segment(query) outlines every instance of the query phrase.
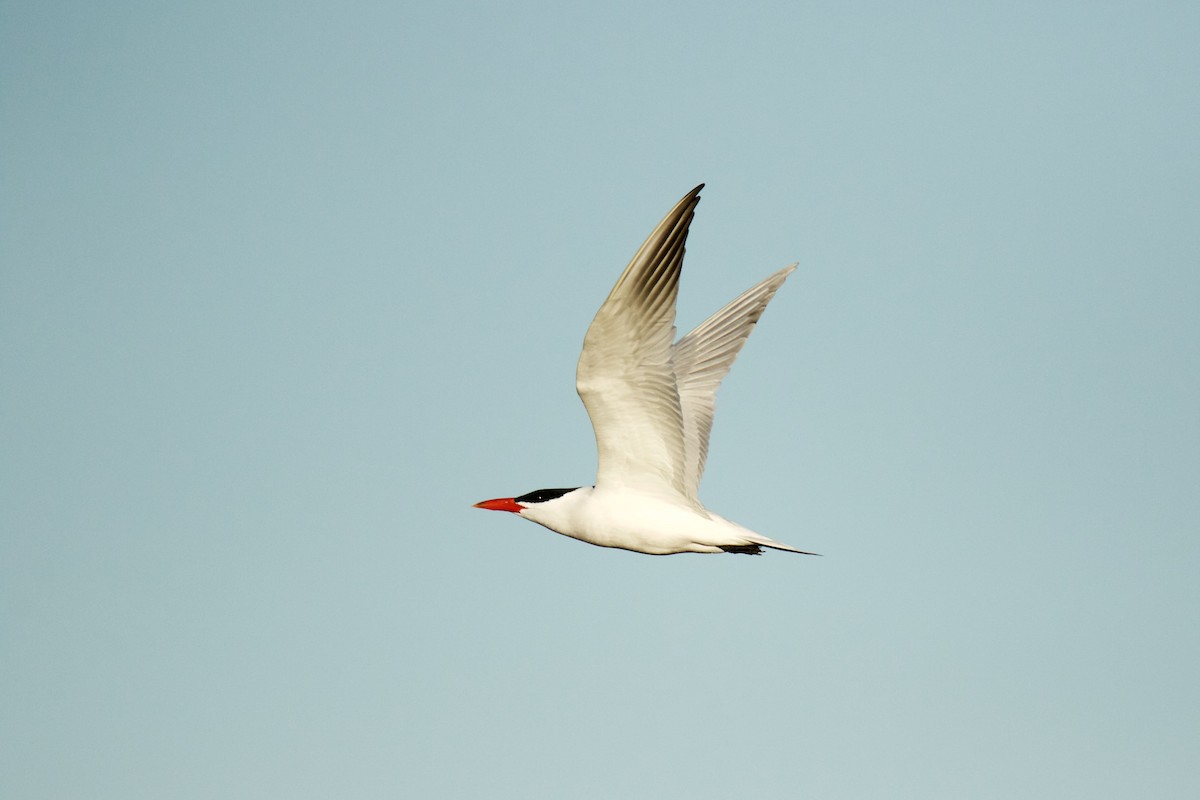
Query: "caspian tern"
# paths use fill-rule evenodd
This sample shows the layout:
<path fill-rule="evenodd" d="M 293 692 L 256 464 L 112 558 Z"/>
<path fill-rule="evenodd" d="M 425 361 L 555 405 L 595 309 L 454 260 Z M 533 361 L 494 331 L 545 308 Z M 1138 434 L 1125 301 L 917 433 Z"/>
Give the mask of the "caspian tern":
<path fill-rule="evenodd" d="M 566 536 L 596 545 L 656 555 L 724 552 L 760 555 L 762 547 L 812 555 L 737 525 L 704 508 L 697 495 L 705 464 L 717 389 L 771 298 L 797 265 L 788 266 L 749 289 L 674 344 L 676 299 L 686 239 L 703 183 L 684 196 L 651 233 L 626 268 L 589 326 L 577 368 L 576 387 L 593 425 L 598 451 L 598 470 L 595 486 L 536 490 L 520 496 L 482 501 L 474 507 L 514 513 Z"/>

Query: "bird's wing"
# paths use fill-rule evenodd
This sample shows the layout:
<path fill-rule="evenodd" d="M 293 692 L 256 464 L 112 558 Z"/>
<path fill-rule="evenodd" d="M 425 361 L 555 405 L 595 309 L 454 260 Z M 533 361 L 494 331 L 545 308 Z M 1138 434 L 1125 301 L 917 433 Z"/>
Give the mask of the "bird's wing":
<path fill-rule="evenodd" d="M 597 486 L 627 486 L 685 497 L 683 418 L 671 358 L 677 289 L 686 238 L 703 183 L 681 199 L 643 243 L 615 285 L 588 328 L 577 370 L 577 389 L 594 427 L 598 452 Z"/>
<path fill-rule="evenodd" d="M 714 416 L 716 391 L 767 305 L 789 274 L 797 267 L 793 264 L 779 271 L 748 290 L 710 317 L 673 346 L 672 363 L 681 407 L 684 453 L 684 495 L 695 501 L 706 460 L 710 433 Z"/>

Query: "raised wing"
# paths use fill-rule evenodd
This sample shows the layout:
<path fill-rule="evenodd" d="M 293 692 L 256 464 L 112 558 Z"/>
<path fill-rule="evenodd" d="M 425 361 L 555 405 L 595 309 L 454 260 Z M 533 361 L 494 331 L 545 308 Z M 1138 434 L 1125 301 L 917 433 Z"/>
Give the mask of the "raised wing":
<path fill-rule="evenodd" d="M 630 486 L 658 492 L 668 491 L 686 498 L 683 418 L 671 358 L 678 282 L 688 231 L 703 183 L 681 199 L 643 243 L 614 286 L 589 327 L 577 369 L 577 389 L 594 427 L 598 453 L 597 486 Z"/>
<path fill-rule="evenodd" d="M 683 422 L 684 468 L 684 495 L 697 503 L 698 488 L 704 470 L 715 407 L 715 393 L 767 305 L 784 281 L 797 267 L 793 264 L 779 271 L 745 292 L 706 320 L 674 345 L 672 359 Z"/>

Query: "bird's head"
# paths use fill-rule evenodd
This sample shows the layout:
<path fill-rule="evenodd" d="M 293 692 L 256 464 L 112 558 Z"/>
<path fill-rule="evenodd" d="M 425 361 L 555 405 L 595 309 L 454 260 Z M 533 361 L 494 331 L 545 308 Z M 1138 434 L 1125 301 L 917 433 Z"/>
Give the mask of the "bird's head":
<path fill-rule="evenodd" d="M 537 490 L 512 498 L 497 498 L 476 503 L 473 507 L 489 510 L 505 511 L 519 514 L 526 510 L 558 499 L 577 490 L 578 487 L 566 488 L 544 489 Z"/>

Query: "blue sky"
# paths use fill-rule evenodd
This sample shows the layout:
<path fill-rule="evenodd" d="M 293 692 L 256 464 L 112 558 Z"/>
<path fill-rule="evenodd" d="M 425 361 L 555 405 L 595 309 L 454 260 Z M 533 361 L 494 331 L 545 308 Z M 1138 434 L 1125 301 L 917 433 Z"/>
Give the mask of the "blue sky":
<path fill-rule="evenodd" d="M 1200 588 L 1200 95 L 1200 10 L 1190 3 L 639 4 L 122 3 L 0 6 L 0 741 L 0 793 L 6 797 L 981 798 L 1195 797 L 1200 788 Z M 592 482 L 595 444 L 571 379 L 585 327 L 640 240 L 687 189 L 708 182 L 690 237 L 678 315 L 684 330 L 775 269 L 799 261 L 723 386 L 702 497 L 719 514 L 824 557 L 647 556 L 595 548 L 469 505 L 484 498 Z"/>

